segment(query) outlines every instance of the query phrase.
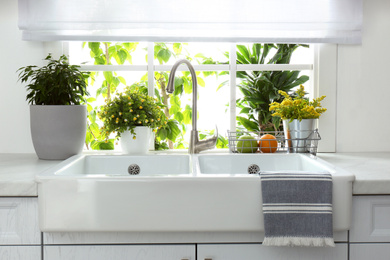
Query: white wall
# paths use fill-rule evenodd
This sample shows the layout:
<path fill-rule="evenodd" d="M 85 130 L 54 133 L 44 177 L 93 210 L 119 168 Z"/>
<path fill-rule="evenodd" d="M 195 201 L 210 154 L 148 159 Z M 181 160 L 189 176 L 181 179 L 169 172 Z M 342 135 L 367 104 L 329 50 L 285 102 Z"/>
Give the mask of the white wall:
<path fill-rule="evenodd" d="M 1 34 L 0 47 L 0 77 L 1 81 L 0 90 L 0 135 L 1 139 L 0 144 L 0 153 L 27 153 L 34 152 L 31 140 L 29 121 L 29 106 L 25 100 L 26 94 L 25 87 L 17 81 L 17 75 L 16 70 L 22 66 L 31 65 L 40 65 L 45 54 L 43 44 L 41 43 L 25 42 L 21 41 L 21 34 L 17 26 L 18 12 L 17 5 L 18 1 L 14 0 L 0 0 L 0 30 Z"/>
<path fill-rule="evenodd" d="M 362 45 L 356 46 L 339 46 L 338 51 L 337 101 L 337 141 L 336 152 L 373 151 L 390 151 L 390 0 L 364 0 L 363 27 L 363 40 Z"/>
<path fill-rule="evenodd" d="M 390 95 L 390 0 L 364 0 L 364 7 L 363 44 L 358 46 L 338 46 L 337 76 L 336 151 L 341 152 L 380 151 L 390 151 Z M 25 97 L 26 93 L 23 85 L 17 82 L 16 70 L 20 67 L 33 64 L 38 65 L 42 64 L 42 60 L 52 48 L 52 44 L 47 44 L 21 41 L 21 35 L 17 26 L 17 0 L 0 0 L 0 30 L 2 37 L 0 44 L 1 59 L 0 66 L 1 91 L 0 96 L 0 134 L 1 138 L 0 153 L 26 153 L 34 152 L 31 141 L 29 125 L 29 109 Z"/>

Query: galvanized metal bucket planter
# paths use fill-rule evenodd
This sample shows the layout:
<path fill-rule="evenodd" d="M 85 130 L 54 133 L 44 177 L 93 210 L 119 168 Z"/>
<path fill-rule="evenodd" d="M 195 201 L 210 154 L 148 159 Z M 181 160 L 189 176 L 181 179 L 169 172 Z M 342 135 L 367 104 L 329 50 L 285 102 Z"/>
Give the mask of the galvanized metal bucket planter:
<path fill-rule="evenodd" d="M 313 134 L 315 133 L 316 121 L 318 119 L 302 119 L 301 121 L 294 119 L 293 121 L 287 120 L 283 120 L 283 125 L 285 137 L 286 144 L 289 152 L 296 153 L 306 153 L 310 151 L 312 143 L 312 138 L 314 138 Z"/>

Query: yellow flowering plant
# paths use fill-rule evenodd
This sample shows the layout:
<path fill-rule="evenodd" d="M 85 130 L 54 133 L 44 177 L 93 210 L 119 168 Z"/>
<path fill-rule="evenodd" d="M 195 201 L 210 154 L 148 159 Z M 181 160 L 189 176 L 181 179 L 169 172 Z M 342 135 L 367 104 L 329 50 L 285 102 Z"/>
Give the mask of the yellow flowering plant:
<path fill-rule="evenodd" d="M 157 102 L 157 99 L 142 93 L 138 88 L 132 89 L 128 87 L 124 92 L 116 95 L 115 98 L 104 105 L 98 114 L 104 125 L 101 130 L 102 134 L 107 138 L 112 133 L 116 133 L 116 138 L 119 139 L 122 133 L 129 130 L 134 136 L 135 140 L 135 134 L 134 130 L 136 126 L 146 126 L 151 128 L 155 132 L 166 125 L 167 121 L 162 109 L 163 105 Z"/>
<path fill-rule="evenodd" d="M 321 106 L 321 101 L 327 96 L 322 96 L 311 101 L 303 97 L 305 96 L 304 86 L 300 84 L 300 86 L 292 97 L 285 92 L 280 90 L 279 89 L 278 93 L 285 97 L 281 103 L 275 102 L 270 104 L 269 110 L 273 112 L 272 116 L 279 117 L 283 119 L 293 120 L 296 119 L 300 120 L 305 119 L 316 119 L 320 117 L 320 115 L 327 110 Z"/>

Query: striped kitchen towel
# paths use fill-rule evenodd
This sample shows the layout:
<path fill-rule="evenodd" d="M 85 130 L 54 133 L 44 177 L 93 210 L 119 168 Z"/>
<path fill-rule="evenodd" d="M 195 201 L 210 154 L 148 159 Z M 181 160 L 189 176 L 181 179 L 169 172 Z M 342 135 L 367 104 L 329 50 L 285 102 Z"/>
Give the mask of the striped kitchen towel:
<path fill-rule="evenodd" d="M 263 245 L 272 246 L 312 246 L 319 247 L 330 246 L 334 248 L 332 216 L 332 178 L 331 174 L 325 173 L 260 173 L 261 181 L 265 235 Z"/>

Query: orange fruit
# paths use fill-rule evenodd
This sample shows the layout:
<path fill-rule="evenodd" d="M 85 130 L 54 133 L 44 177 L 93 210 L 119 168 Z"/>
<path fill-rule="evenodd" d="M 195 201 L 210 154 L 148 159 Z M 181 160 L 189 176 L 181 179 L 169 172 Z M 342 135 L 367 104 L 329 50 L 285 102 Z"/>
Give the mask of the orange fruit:
<path fill-rule="evenodd" d="M 270 134 L 264 134 L 266 135 L 262 135 L 258 144 L 261 151 L 261 152 L 266 153 L 272 153 L 276 152 L 278 145 L 278 141 L 277 143 L 276 137 Z"/>

